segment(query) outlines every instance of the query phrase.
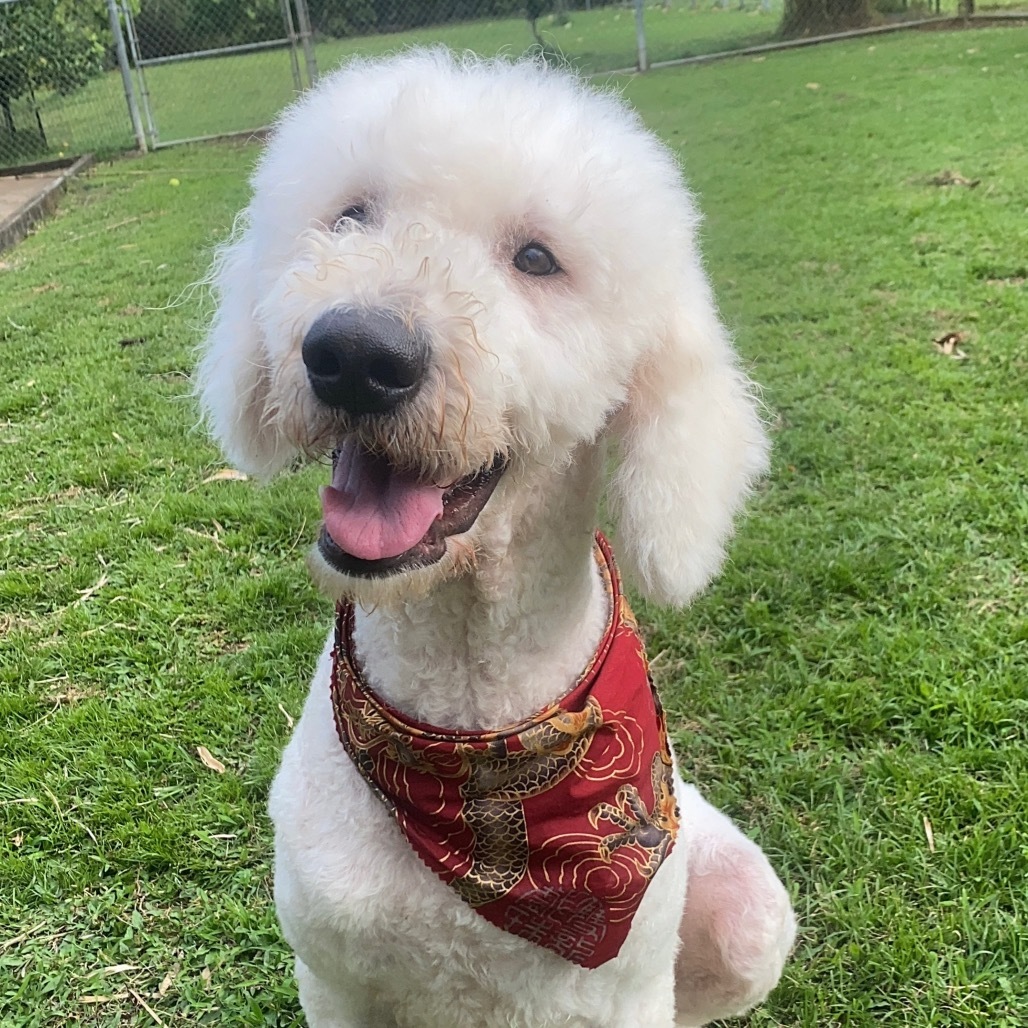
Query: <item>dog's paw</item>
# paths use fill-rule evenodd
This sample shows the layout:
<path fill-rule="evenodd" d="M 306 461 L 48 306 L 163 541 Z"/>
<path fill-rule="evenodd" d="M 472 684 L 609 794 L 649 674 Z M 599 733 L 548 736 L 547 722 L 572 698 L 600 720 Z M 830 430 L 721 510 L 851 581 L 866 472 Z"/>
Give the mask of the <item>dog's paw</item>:
<path fill-rule="evenodd" d="M 703 1025 L 714 1019 L 740 1015 L 765 999 L 777 983 L 795 939 L 796 923 L 788 894 L 762 852 L 754 846 L 723 848 L 708 865 L 691 873 L 681 931 L 682 945 L 676 969 L 676 1009 L 680 1028 Z"/>

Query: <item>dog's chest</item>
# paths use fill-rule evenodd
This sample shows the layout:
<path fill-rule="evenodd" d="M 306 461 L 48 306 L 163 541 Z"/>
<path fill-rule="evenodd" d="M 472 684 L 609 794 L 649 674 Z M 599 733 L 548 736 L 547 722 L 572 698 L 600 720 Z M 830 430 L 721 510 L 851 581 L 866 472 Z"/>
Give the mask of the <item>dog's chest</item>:
<path fill-rule="evenodd" d="M 493 1028 L 483 1010 L 506 1011 L 500 1024 L 593 1028 L 601 1024 L 637 1023 L 639 994 L 625 993 L 626 1010 L 615 1013 L 622 992 L 612 984 L 626 975 L 643 982 L 667 974 L 674 949 L 654 941 L 674 939 L 684 888 L 686 847 L 675 847 L 644 898 L 618 959 L 590 971 L 490 924 L 417 857 L 386 806 L 368 787 L 341 746 L 333 721 L 329 688 L 329 651 L 325 651 L 304 712 L 287 747 L 272 790 L 270 808 L 276 831 L 275 901 L 284 934 L 297 955 L 323 979 L 347 990 L 347 982 L 361 981 L 395 1012 L 413 1003 L 399 1024 Z M 547 982 L 545 1009 L 537 1005 L 540 981 Z"/>
<path fill-rule="evenodd" d="M 674 938 L 684 890 L 685 846 L 674 849 L 645 898 L 618 959 L 590 971 L 491 925 L 417 858 L 383 803 L 370 790 L 344 754 L 339 762 L 328 764 L 332 752 L 341 755 L 325 694 L 316 683 L 305 715 L 285 753 L 272 795 L 271 810 L 276 829 L 275 900 L 284 935 L 298 957 L 322 978 L 344 990 L 358 980 L 398 1017 L 397 1024 L 454 1028 L 491 1028 L 513 1024 L 589 1028 L 610 1024 L 634 1024 L 640 1010 L 638 997 L 626 992 L 622 1011 L 621 990 L 614 984 L 625 976 L 642 984 L 643 994 L 657 999 L 659 992 L 644 983 L 667 975 L 675 947 L 655 942 Z M 645 1024 L 663 1024 L 654 1016 Z"/>

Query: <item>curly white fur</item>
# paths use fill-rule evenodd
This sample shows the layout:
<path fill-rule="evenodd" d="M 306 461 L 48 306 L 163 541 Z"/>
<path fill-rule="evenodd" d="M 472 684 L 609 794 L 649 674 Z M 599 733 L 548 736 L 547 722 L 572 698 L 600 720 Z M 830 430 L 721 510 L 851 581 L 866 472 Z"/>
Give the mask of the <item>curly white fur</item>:
<path fill-rule="evenodd" d="M 243 229 L 221 252 L 214 274 L 219 306 L 200 368 L 201 400 L 214 433 L 237 466 L 267 476 L 301 453 L 327 453 L 346 431 L 395 462 L 447 482 L 473 472 L 502 451 L 511 466 L 471 530 L 448 540 L 444 558 L 433 566 L 375 581 L 341 574 L 315 552 L 311 569 L 329 594 L 357 600 L 356 644 L 370 682 L 383 698 L 413 718 L 462 729 L 498 726 L 527 716 L 568 690 L 598 642 L 607 611 L 590 549 L 610 440 L 619 454 L 608 497 L 619 526 L 615 548 L 640 590 L 658 602 L 683 604 L 719 569 L 734 515 L 766 461 L 766 441 L 749 384 L 735 362 L 694 243 L 698 216 L 673 157 L 622 103 L 536 61 L 457 60 L 442 51 L 417 51 L 379 62 L 354 62 L 328 78 L 284 115 L 260 163 Z M 795 932 L 788 898 L 760 850 L 681 782 L 684 834 L 644 899 L 620 957 L 588 971 L 489 925 L 421 864 L 341 750 L 329 708 L 327 649 L 273 789 L 270 807 L 276 828 L 276 902 L 284 932 L 297 954 L 301 999 L 312 1028 L 549 1028 L 653 1028 L 704 1023 L 759 1003 L 777 981 Z M 321 313 L 336 305 L 390 310 L 429 334 L 433 359 L 426 386 L 394 418 L 346 423 L 314 398 L 299 351 L 304 335 Z M 511 260 L 529 240 L 546 244 L 561 263 L 559 276 L 526 277 Z M 370 212 L 367 225 L 337 220 L 340 212 L 358 201 Z"/>

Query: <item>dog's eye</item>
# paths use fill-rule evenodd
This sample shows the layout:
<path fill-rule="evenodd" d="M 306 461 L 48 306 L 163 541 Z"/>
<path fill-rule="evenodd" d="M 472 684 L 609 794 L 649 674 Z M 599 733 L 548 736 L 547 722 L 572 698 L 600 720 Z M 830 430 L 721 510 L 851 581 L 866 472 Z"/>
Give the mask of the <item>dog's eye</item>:
<path fill-rule="evenodd" d="M 352 227 L 347 225 L 346 222 L 355 222 L 362 225 L 367 223 L 369 219 L 369 213 L 367 205 L 363 203 L 356 203 L 348 206 L 339 213 L 333 224 L 333 229 L 337 231 L 346 229 Z"/>
<path fill-rule="evenodd" d="M 515 267 L 523 273 L 535 276 L 550 276 L 561 270 L 555 258 L 547 248 L 536 242 L 531 242 L 522 248 L 515 256 L 513 262 Z"/>

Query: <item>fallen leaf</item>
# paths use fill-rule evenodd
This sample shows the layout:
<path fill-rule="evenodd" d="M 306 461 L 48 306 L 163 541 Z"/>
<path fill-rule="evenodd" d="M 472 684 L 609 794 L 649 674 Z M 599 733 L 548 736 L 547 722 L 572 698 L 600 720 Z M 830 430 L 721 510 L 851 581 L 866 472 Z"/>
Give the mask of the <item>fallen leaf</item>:
<path fill-rule="evenodd" d="M 105 572 L 98 581 L 93 586 L 83 590 L 78 590 L 79 595 L 79 599 L 75 601 L 75 606 L 85 602 L 106 585 L 108 580 L 108 576 Z"/>
<path fill-rule="evenodd" d="M 31 936 L 46 924 L 45 921 L 39 923 L 18 935 L 0 942 L 0 952 L 4 951 L 20 944 Z"/>
<path fill-rule="evenodd" d="M 158 995 L 163 998 L 173 983 L 175 975 L 173 971 L 169 970 L 166 974 L 158 987 Z"/>
<path fill-rule="evenodd" d="M 119 964 L 106 967 L 92 973 L 99 974 L 105 977 L 109 975 L 124 973 L 130 971 L 139 969 L 139 965 L 123 964 Z"/>
<path fill-rule="evenodd" d="M 933 829 L 931 822 L 927 816 L 923 816 L 923 826 L 930 853 L 935 853 L 935 845 Z"/>
<path fill-rule="evenodd" d="M 218 471 L 203 480 L 203 484 L 206 484 L 217 481 L 248 481 L 248 476 L 244 473 L 234 469 L 226 468 Z"/>
<path fill-rule="evenodd" d="M 138 992 L 130 989 L 129 991 L 132 996 L 157 1024 L 162 1026 L 165 1024 L 160 1017 L 146 1002 Z"/>
<path fill-rule="evenodd" d="M 929 179 L 929 183 L 936 186 L 949 186 L 956 185 L 974 188 L 981 183 L 980 179 L 971 180 L 952 170 L 946 169 Z"/>
<path fill-rule="evenodd" d="M 80 688 L 74 685 L 70 685 L 63 691 L 50 693 L 41 697 L 42 701 L 48 704 L 72 704 L 97 695 L 99 690 L 90 687 Z"/>
<path fill-rule="evenodd" d="M 955 360 L 963 360 L 967 359 L 967 354 L 959 348 L 959 344 L 964 341 L 964 337 L 962 333 L 950 332 L 935 340 L 933 340 L 933 344 L 938 352 Z"/>
<path fill-rule="evenodd" d="M 225 773 L 226 769 L 224 764 L 210 753 L 210 752 L 205 746 L 198 746 L 196 751 L 203 764 L 209 768 L 220 774 Z"/>

